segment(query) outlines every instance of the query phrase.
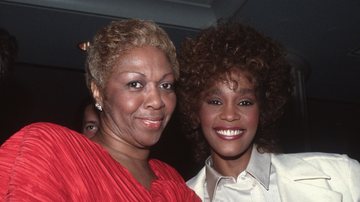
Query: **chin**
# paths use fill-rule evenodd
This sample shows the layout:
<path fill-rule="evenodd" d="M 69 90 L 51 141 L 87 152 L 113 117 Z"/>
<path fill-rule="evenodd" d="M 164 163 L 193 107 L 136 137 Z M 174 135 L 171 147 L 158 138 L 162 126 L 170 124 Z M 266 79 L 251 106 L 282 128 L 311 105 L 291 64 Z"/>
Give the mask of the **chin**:
<path fill-rule="evenodd" d="M 160 138 L 155 138 L 157 139 L 152 139 L 144 141 L 143 144 L 148 147 L 151 147 L 155 145 L 159 142 Z"/>
<path fill-rule="evenodd" d="M 234 160 L 239 158 L 243 156 L 245 153 L 241 151 L 227 150 L 229 151 L 220 151 L 217 153 L 222 159 L 229 160 Z"/>

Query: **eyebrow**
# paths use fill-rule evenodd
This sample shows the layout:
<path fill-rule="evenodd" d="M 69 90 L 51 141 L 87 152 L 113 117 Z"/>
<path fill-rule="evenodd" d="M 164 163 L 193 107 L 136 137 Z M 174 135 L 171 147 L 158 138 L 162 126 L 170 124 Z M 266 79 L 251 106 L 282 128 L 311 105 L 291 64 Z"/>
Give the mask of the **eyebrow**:
<path fill-rule="evenodd" d="M 165 74 L 164 75 L 162 78 L 162 79 L 168 76 L 174 76 L 175 78 L 175 75 L 173 71 L 172 71 L 170 72 L 169 72 Z"/>
<path fill-rule="evenodd" d="M 89 123 L 94 124 L 98 123 L 98 121 L 90 120 L 88 121 L 84 121 L 84 124 L 88 124 Z"/>
<path fill-rule="evenodd" d="M 250 88 L 240 88 L 239 90 L 235 90 L 235 92 L 239 92 L 241 94 L 254 94 L 255 92 L 255 90 Z M 216 88 L 212 88 L 214 89 L 211 89 L 207 91 L 205 91 L 206 96 L 207 95 L 211 94 L 220 95 L 221 93 L 220 89 Z"/>
<path fill-rule="evenodd" d="M 133 74 L 137 74 L 143 77 L 146 77 L 145 74 L 139 72 L 133 71 L 124 71 L 119 73 L 120 75 L 125 74 L 129 74 L 129 73 Z"/>
<path fill-rule="evenodd" d="M 128 73 L 137 74 L 143 77 L 145 77 L 147 76 L 143 73 L 135 71 L 126 71 L 119 73 L 121 74 Z M 160 80 L 161 80 L 167 77 L 167 76 L 171 76 L 175 77 L 175 75 L 173 71 L 169 71 L 171 72 L 166 73 L 162 76 Z"/>

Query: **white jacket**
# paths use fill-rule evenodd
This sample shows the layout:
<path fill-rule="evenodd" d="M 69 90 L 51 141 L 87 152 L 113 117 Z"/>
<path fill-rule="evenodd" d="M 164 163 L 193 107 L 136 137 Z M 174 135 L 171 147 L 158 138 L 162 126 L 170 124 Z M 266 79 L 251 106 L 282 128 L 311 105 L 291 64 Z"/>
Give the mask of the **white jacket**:
<path fill-rule="evenodd" d="M 295 154 L 271 154 L 271 162 L 277 173 L 277 184 L 279 191 L 281 201 L 286 202 L 360 202 L 360 166 L 359 162 L 344 155 L 321 153 L 297 153 Z M 203 199 L 204 198 L 205 166 L 198 174 L 187 182 L 187 185 L 191 188 Z"/>

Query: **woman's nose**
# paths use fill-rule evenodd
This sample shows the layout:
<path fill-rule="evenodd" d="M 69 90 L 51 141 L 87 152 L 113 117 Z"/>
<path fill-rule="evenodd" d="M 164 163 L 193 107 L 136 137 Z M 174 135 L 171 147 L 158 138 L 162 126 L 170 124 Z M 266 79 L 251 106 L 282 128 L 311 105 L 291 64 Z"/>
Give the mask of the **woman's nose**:
<path fill-rule="evenodd" d="M 147 108 L 150 107 L 154 109 L 159 109 L 163 107 L 164 105 L 164 104 L 161 93 L 161 89 L 155 87 L 151 87 L 147 93 L 147 95 L 145 101 L 145 105 Z"/>
<path fill-rule="evenodd" d="M 224 105 L 221 110 L 222 110 L 220 116 L 221 119 L 228 121 L 233 121 L 238 120 L 240 119 L 240 115 L 235 106 L 231 105 Z"/>

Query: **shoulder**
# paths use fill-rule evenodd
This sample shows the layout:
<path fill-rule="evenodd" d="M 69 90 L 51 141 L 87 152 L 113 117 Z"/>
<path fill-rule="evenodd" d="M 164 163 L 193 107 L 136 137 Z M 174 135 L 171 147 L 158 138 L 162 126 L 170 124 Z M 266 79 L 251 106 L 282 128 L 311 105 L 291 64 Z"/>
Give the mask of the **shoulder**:
<path fill-rule="evenodd" d="M 157 159 L 151 159 L 149 162 L 153 170 L 156 174 L 157 176 L 162 178 L 165 179 L 170 179 L 182 182 L 184 182 L 183 178 L 182 177 L 175 168 L 168 164 L 164 162 Z"/>
<path fill-rule="evenodd" d="M 55 124 L 47 123 L 35 123 L 24 127 L 12 136 L 0 146 L 0 197 L 7 193 L 17 192 L 21 192 L 21 190 L 30 188 L 36 190 L 40 185 L 46 188 L 45 184 L 51 184 L 51 171 L 58 170 L 63 165 L 64 161 L 59 160 L 59 156 L 61 156 L 61 152 L 68 152 L 69 142 L 65 141 L 66 137 L 73 133 L 70 129 Z M 64 155 L 63 154 L 64 158 L 70 155 Z M 19 196 L 25 196 L 20 194 Z M 13 186 L 8 185 L 13 184 Z"/>
<path fill-rule="evenodd" d="M 305 153 L 301 153 L 283 154 L 273 155 L 275 159 L 276 158 L 282 160 L 287 160 L 289 161 L 293 159 L 300 159 L 304 161 L 313 165 L 330 164 L 347 165 L 350 163 L 357 163 L 357 161 L 351 158 L 350 158 L 345 154 L 328 153 L 316 152 L 303 152 Z"/>
<path fill-rule="evenodd" d="M 43 159 L 47 156 L 52 157 L 52 154 L 57 151 L 64 150 L 64 147 L 68 147 L 69 143 L 77 142 L 76 138 L 80 140 L 82 138 L 80 134 L 65 127 L 56 124 L 43 122 L 38 122 L 26 126 L 21 129 L 9 138 L 1 147 L 1 152 L 5 153 L 5 155 L 12 155 L 24 157 L 26 156 L 25 154 L 32 156 L 41 156 Z"/>
<path fill-rule="evenodd" d="M 296 153 L 294 154 L 287 154 L 273 155 L 271 160 L 273 167 L 274 167 L 279 179 L 289 179 L 296 182 L 306 180 L 310 184 L 324 183 L 327 188 L 343 194 L 344 201 L 350 201 L 344 198 L 360 199 L 359 193 L 360 185 L 360 165 L 358 161 L 343 154 L 325 153 Z"/>
<path fill-rule="evenodd" d="M 70 129 L 60 125 L 52 123 L 46 122 L 36 122 L 38 123 L 33 123 L 25 126 L 18 131 L 9 138 L 10 141 L 10 139 L 19 138 L 26 139 L 41 138 L 39 139 L 55 137 L 57 136 L 62 137 L 65 135 L 73 134 L 72 135 L 78 134 L 78 133 Z"/>
<path fill-rule="evenodd" d="M 291 173 L 292 175 L 305 172 L 309 173 L 327 176 L 340 176 L 341 178 L 360 179 L 360 165 L 358 161 L 349 157 L 344 154 L 325 153 L 315 152 L 310 152 L 308 153 L 302 153 L 286 154 L 272 155 L 272 162 L 275 168 L 280 171 L 280 170 L 284 173 Z"/>
<path fill-rule="evenodd" d="M 26 126 L 21 129 L 20 131 L 13 135 L 15 136 L 17 135 L 22 137 L 23 141 L 37 141 L 42 143 L 40 144 L 52 144 L 53 142 L 57 144 L 61 142 L 68 141 L 74 141 L 74 139 L 83 139 L 84 137 L 77 132 L 72 130 L 68 128 L 57 124 L 45 122 L 37 122 L 39 123 L 34 123 Z"/>
<path fill-rule="evenodd" d="M 25 136 L 29 136 L 48 137 L 58 136 L 62 137 L 64 135 L 72 134 L 76 134 L 77 132 L 63 126 L 57 124 L 46 122 L 38 122 L 26 126 L 22 128 L 19 132 L 24 133 Z"/>

